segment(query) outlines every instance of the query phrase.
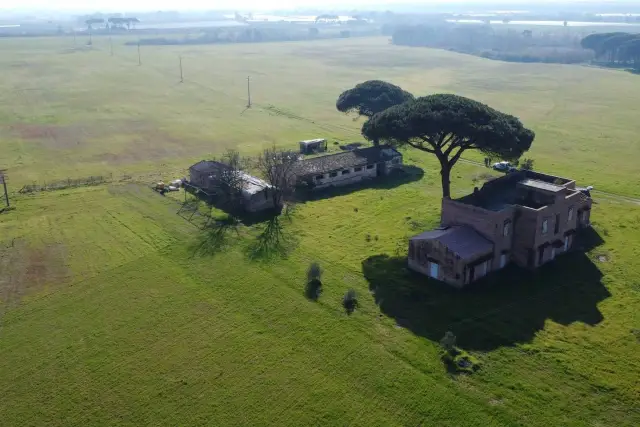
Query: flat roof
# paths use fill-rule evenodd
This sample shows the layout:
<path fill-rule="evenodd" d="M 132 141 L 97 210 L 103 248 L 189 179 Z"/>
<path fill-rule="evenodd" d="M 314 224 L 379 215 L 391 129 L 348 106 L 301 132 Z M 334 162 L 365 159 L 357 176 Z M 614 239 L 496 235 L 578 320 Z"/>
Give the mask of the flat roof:
<path fill-rule="evenodd" d="M 565 187 L 558 185 L 534 179 L 526 179 L 519 182 L 519 185 L 532 188 L 555 193 L 563 190 Z"/>

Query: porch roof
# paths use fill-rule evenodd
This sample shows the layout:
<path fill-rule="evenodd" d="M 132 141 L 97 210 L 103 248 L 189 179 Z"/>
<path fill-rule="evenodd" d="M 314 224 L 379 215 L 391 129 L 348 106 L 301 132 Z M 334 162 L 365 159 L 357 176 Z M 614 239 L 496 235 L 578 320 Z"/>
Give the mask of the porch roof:
<path fill-rule="evenodd" d="M 493 243 L 468 226 L 454 226 L 450 227 L 444 227 L 422 233 L 411 238 L 411 240 L 437 240 L 462 259 L 467 260 L 472 260 L 478 257 L 492 252 L 494 247 Z"/>

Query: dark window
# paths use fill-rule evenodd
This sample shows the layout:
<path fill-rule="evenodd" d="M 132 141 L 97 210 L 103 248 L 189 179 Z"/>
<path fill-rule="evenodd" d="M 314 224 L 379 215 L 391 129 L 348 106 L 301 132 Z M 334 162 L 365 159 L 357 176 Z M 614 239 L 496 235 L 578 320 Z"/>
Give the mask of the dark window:
<path fill-rule="evenodd" d="M 538 265 L 540 265 L 543 263 L 544 259 L 544 254 L 545 248 L 546 247 L 543 246 L 539 247 L 538 261 Z"/>
<path fill-rule="evenodd" d="M 544 219 L 542 223 L 542 234 L 546 234 L 548 231 L 548 220 L 546 219 Z"/>
<path fill-rule="evenodd" d="M 362 167 L 355 167 L 354 170 L 354 172 L 360 172 L 362 171 Z"/>
<path fill-rule="evenodd" d="M 342 173 L 342 175 L 345 175 L 350 173 L 350 170 L 343 170 Z"/>
<path fill-rule="evenodd" d="M 367 165 L 367 167 L 365 168 L 369 169 L 373 169 L 374 167 L 374 165 Z"/>
<path fill-rule="evenodd" d="M 335 177 L 337 176 L 337 172 L 331 172 L 330 175 L 330 177 Z"/>
<path fill-rule="evenodd" d="M 324 179 L 324 175 L 317 175 L 316 178 L 316 180 L 320 180 Z"/>
<path fill-rule="evenodd" d="M 558 234 L 559 233 L 560 225 L 560 216 L 561 215 L 557 214 L 556 215 L 555 221 L 554 234 Z"/>

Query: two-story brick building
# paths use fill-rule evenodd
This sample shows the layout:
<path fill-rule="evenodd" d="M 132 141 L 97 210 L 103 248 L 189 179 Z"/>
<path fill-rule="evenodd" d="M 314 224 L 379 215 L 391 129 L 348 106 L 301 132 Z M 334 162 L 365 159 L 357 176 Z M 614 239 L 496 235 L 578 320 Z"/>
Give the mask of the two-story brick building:
<path fill-rule="evenodd" d="M 410 238 L 409 249 L 409 268 L 457 287 L 462 287 L 512 262 L 524 268 L 534 269 L 571 249 L 576 232 L 581 228 L 589 226 L 592 199 L 576 187 L 575 181 L 531 171 L 518 171 L 488 182 L 474 193 L 457 200 L 446 198 L 442 200 L 441 227 Z"/>

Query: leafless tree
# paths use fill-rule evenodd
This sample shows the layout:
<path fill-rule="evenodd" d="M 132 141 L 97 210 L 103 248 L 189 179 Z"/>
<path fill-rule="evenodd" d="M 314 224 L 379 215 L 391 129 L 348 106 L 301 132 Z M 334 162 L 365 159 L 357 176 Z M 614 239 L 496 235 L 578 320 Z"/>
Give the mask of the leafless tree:
<path fill-rule="evenodd" d="M 217 192 L 220 194 L 222 204 L 232 207 L 237 207 L 242 201 L 242 193 L 245 187 L 247 179 L 247 175 L 242 170 L 246 168 L 248 161 L 243 158 L 237 150 L 229 149 L 221 157 L 218 162 L 222 164 L 217 174 L 216 179 Z"/>
<path fill-rule="evenodd" d="M 298 161 L 298 154 L 294 152 L 285 150 L 279 150 L 274 146 L 264 150 L 260 156 L 256 159 L 256 167 L 268 183 L 275 188 L 271 193 L 273 198 L 274 206 L 281 208 L 285 205 L 289 205 L 293 202 L 295 193 L 295 168 Z"/>

